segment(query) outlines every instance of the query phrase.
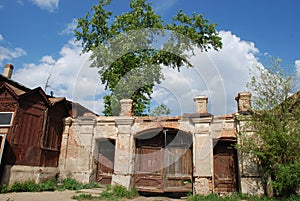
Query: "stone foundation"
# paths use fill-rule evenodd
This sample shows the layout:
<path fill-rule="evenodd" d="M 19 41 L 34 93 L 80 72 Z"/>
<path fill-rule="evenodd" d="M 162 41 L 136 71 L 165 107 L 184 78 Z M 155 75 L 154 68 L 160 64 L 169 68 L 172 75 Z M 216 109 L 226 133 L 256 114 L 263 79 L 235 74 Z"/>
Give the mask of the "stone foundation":
<path fill-rule="evenodd" d="M 205 177 L 205 178 L 200 177 L 196 177 L 194 181 L 194 194 L 198 194 L 205 195 L 211 194 L 213 192 L 212 185 L 212 179 L 210 178 Z"/>
<path fill-rule="evenodd" d="M 15 182 L 19 182 L 32 181 L 38 183 L 49 180 L 53 180 L 57 178 L 59 172 L 57 168 L 55 167 L 38 167 L 24 166 L 16 165 L 10 166 L 12 165 L 6 165 L 4 169 L 4 175 L 2 179 L 1 184 L 11 185 Z"/>
<path fill-rule="evenodd" d="M 59 179 L 62 180 L 69 178 L 75 179 L 76 180 L 81 183 L 88 183 L 95 182 L 96 180 L 96 176 L 94 171 L 60 171 L 59 175 Z"/>

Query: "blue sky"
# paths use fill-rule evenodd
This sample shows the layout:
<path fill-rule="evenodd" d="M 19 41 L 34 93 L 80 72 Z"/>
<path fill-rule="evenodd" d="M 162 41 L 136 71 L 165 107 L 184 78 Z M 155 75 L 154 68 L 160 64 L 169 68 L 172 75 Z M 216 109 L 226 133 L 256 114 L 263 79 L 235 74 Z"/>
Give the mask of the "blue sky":
<path fill-rule="evenodd" d="M 192 59 L 196 67 L 198 78 L 192 70 L 185 70 L 180 74 L 165 68 L 166 81 L 156 87 L 153 97 L 156 102 L 170 105 L 174 114 L 180 114 L 186 112 L 194 112 L 192 97 L 199 94 L 209 95 L 210 101 L 210 108 L 212 113 L 231 113 L 235 111 L 234 97 L 238 91 L 245 90 L 245 84 L 248 78 L 249 68 L 264 59 L 266 54 L 281 58 L 287 70 L 293 66 L 298 67 L 298 79 L 300 75 L 300 27 L 299 23 L 300 15 L 300 1 L 296 0 L 261 0 L 244 1 L 236 0 L 189 0 L 185 1 L 179 0 L 152 0 L 153 7 L 167 22 L 180 9 L 187 13 L 203 13 L 204 17 L 217 24 L 217 29 L 223 38 L 224 48 L 219 52 L 200 53 Z M 80 55 L 81 45 L 74 42 L 72 31 L 76 23 L 75 18 L 84 17 L 92 6 L 99 2 L 95 0 L 0 0 L 0 64 L 12 63 L 15 67 L 13 78 L 27 86 L 31 87 L 44 86 L 47 79 L 51 74 L 49 90 L 53 90 L 56 96 L 65 96 L 86 106 L 100 113 L 103 107 L 103 102 L 101 98 L 105 92 L 95 75 L 95 71 L 88 73 L 84 70 L 89 64 L 88 55 Z M 108 6 L 117 14 L 126 10 L 129 0 L 113 0 L 112 5 Z M 182 82 L 182 87 L 172 85 L 171 81 Z M 217 78 L 213 77 L 218 74 Z"/>

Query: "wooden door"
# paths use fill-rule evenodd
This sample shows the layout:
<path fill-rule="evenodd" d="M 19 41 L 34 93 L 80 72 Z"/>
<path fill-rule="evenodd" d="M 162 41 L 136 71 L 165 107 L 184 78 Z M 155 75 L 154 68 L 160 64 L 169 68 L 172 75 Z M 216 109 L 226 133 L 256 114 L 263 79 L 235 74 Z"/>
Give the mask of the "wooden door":
<path fill-rule="evenodd" d="M 104 185 L 111 184 L 112 176 L 112 175 L 114 172 L 114 166 L 115 146 L 115 141 L 113 140 L 103 140 L 97 142 L 98 148 L 98 152 L 97 171 L 97 181 L 101 184 L 106 184 Z"/>
<path fill-rule="evenodd" d="M 166 133 L 162 132 L 155 136 L 148 139 L 137 140 L 136 145 L 137 146 L 136 153 L 134 183 L 135 188 L 140 191 L 151 192 L 192 192 L 192 150 L 191 146 L 192 142 L 191 136 L 175 131 L 170 131 Z"/>
<path fill-rule="evenodd" d="M 189 147 L 179 146 L 175 146 L 177 147 L 167 147 L 165 151 L 165 167 L 166 165 L 165 172 L 165 187 L 164 191 L 167 192 L 192 192 L 192 149 Z"/>
<path fill-rule="evenodd" d="M 234 147 L 232 146 L 233 142 L 219 141 L 218 141 L 214 148 L 214 190 L 215 192 L 220 194 L 224 194 L 237 191 L 237 170 L 236 151 Z"/>
<path fill-rule="evenodd" d="M 164 151 L 162 147 L 140 146 L 142 147 L 137 148 L 136 151 L 135 172 L 134 179 L 135 188 L 140 191 L 161 192 L 163 192 L 163 187 L 164 183 L 163 178 L 163 171 Z"/>

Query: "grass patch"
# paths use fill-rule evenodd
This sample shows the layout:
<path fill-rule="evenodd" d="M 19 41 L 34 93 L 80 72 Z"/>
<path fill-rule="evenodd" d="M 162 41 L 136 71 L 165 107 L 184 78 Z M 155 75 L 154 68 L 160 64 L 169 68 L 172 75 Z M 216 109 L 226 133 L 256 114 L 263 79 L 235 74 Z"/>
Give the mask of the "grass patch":
<path fill-rule="evenodd" d="M 130 190 L 130 191 L 125 188 L 126 187 L 120 186 L 114 186 L 112 187 L 108 185 L 105 190 L 105 191 L 102 192 L 99 197 L 100 200 L 110 200 L 115 201 L 119 200 L 123 198 L 131 199 L 138 196 L 139 195 L 137 190 L 135 189 Z"/>
<path fill-rule="evenodd" d="M 56 180 L 50 180 L 36 184 L 36 183 L 32 181 L 20 182 L 14 182 L 11 186 L 3 185 L 1 188 L 1 193 L 18 192 L 33 192 L 50 191 L 61 190 L 59 191 L 68 190 L 78 190 L 82 189 L 99 188 L 100 186 L 96 183 L 92 183 L 84 184 L 80 183 L 74 179 L 72 179 L 68 178 L 60 182 Z"/>
<path fill-rule="evenodd" d="M 86 200 L 91 200 L 95 198 L 90 194 L 80 194 L 78 195 L 71 196 L 73 197 L 71 198 L 79 201 Z"/>
<path fill-rule="evenodd" d="M 137 191 L 134 189 L 130 190 L 130 191 L 125 188 L 126 187 L 120 186 L 113 186 L 107 185 L 105 190 L 96 197 L 94 197 L 90 194 L 81 194 L 73 196 L 72 199 L 75 199 L 79 201 L 88 200 L 100 200 L 113 201 L 117 201 L 125 198 L 127 199 L 131 199 L 138 196 L 139 195 Z"/>
<path fill-rule="evenodd" d="M 241 200 L 250 201 L 300 201 L 300 196 L 294 195 L 291 196 L 286 198 L 269 198 L 265 196 L 253 196 L 245 194 L 237 194 L 239 193 L 228 196 L 219 196 L 215 194 L 211 194 L 206 196 L 202 195 L 196 195 L 192 196 L 192 195 L 188 197 L 187 201 L 243 201 Z"/>

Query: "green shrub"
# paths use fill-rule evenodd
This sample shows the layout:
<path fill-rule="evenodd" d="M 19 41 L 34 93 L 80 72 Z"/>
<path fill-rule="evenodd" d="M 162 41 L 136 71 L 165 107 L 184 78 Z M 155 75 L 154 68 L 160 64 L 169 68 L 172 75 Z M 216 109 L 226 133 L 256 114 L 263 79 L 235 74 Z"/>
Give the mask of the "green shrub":
<path fill-rule="evenodd" d="M 55 191 L 57 188 L 57 181 L 55 180 L 50 180 L 40 183 L 40 190 L 43 191 Z"/>
<path fill-rule="evenodd" d="M 0 193 L 5 193 L 9 192 L 9 190 L 8 186 L 4 184 L 4 185 L 1 186 L 1 190 Z"/>
<path fill-rule="evenodd" d="M 62 186 L 60 187 L 64 190 L 78 190 L 82 188 L 82 184 L 80 184 L 77 180 L 69 178 L 66 179 L 62 181 Z"/>
<path fill-rule="evenodd" d="M 18 182 L 14 182 L 12 186 L 11 186 L 9 191 L 14 192 L 21 192 L 22 190 L 22 184 Z"/>
<path fill-rule="evenodd" d="M 82 184 L 76 181 L 75 179 L 67 178 L 61 182 L 61 186 L 57 186 L 57 180 L 50 180 L 36 184 L 35 182 L 31 181 L 27 181 L 22 183 L 20 182 L 14 182 L 12 186 L 8 187 L 7 185 L 3 185 L 1 188 L 1 193 L 15 192 L 36 192 L 45 191 L 66 190 L 79 190 L 85 188 L 87 189 L 92 188 L 99 188 L 100 186 L 96 183 L 92 183 Z"/>
<path fill-rule="evenodd" d="M 36 182 L 31 181 L 27 181 L 23 183 L 18 182 L 14 182 L 10 189 L 9 190 L 9 191 L 14 192 L 38 192 L 40 191 L 40 187 L 39 184 L 34 183 Z"/>
<path fill-rule="evenodd" d="M 92 182 L 94 183 L 90 183 L 82 184 L 81 187 L 83 189 L 87 189 L 96 188 L 100 188 L 100 185 L 96 182 Z"/>

